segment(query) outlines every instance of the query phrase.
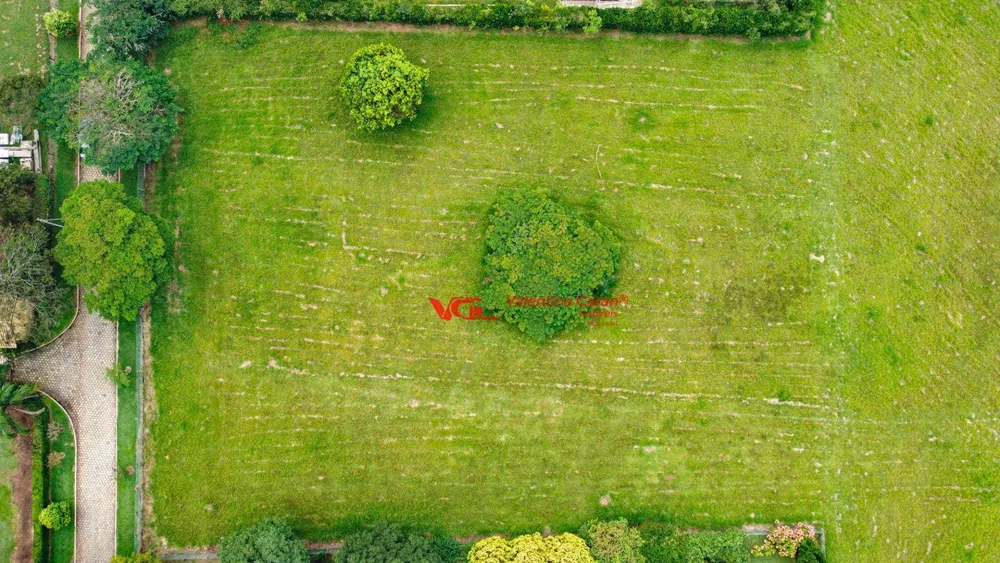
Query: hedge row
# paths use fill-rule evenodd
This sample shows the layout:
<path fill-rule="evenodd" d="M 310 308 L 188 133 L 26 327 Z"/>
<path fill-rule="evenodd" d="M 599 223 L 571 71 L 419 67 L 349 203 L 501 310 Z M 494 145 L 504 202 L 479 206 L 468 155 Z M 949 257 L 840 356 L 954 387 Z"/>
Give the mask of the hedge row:
<path fill-rule="evenodd" d="M 459 7 L 431 6 L 418 0 L 172 0 L 171 7 L 181 17 L 202 15 L 235 18 L 251 17 L 274 18 L 296 17 L 300 19 L 369 22 L 389 22 L 422 25 L 444 24 L 493 29 L 530 28 L 544 30 L 584 29 L 591 8 L 543 4 L 528 0 L 492 0 L 468 3 Z M 606 8 L 598 11 L 603 28 L 642 33 L 676 33 L 747 36 L 752 37 L 805 35 L 818 20 L 823 0 L 763 0 L 748 2 L 684 2 L 676 0 L 657 2 L 634 8 Z"/>

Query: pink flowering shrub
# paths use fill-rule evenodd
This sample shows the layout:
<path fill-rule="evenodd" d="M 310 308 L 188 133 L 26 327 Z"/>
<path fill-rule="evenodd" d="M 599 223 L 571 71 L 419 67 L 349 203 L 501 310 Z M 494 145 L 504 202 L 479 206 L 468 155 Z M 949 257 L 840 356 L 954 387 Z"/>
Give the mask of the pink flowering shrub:
<path fill-rule="evenodd" d="M 814 527 L 806 523 L 799 523 L 792 526 L 784 525 L 776 521 L 776 525 L 762 544 L 753 547 L 750 552 L 755 556 L 769 556 L 777 554 L 783 557 L 795 558 L 799 544 L 806 539 L 816 540 L 816 531 Z"/>

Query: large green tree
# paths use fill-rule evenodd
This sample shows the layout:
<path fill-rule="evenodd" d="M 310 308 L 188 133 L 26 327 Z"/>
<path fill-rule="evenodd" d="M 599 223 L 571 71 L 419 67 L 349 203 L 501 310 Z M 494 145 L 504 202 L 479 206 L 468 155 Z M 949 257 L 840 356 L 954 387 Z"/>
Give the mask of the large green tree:
<path fill-rule="evenodd" d="M 218 555 L 220 563 L 309 563 L 303 540 L 298 538 L 288 523 L 280 519 L 268 518 L 251 527 L 236 532 L 224 538 L 220 544 Z"/>
<path fill-rule="evenodd" d="M 540 192 L 524 190 L 503 192 L 492 208 L 487 229 L 481 295 L 484 309 L 495 313 L 538 341 L 545 340 L 560 331 L 583 322 L 580 308 L 573 306 L 526 306 L 512 303 L 510 298 L 519 297 L 534 299 L 554 298 L 571 299 L 606 295 L 614 283 L 620 254 L 618 238 L 604 225 L 577 215 L 564 205 Z"/>
<path fill-rule="evenodd" d="M 17 342 L 29 341 L 42 342 L 56 327 L 66 306 L 63 299 L 66 289 L 58 284 L 53 275 L 53 266 L 48 246 L 49 235 L 41 224 L 31 224 L 20 227 L 0 226 L 0 330 L 9 330 Z"/>
<path fill-rule="evenodd" d="M 9 131 L 15 126 L 22 127 L 24 131 L 30 131 L 36 127 L 36 105 L 39 94 L 45 85 L 44 81 L 40 76 L 33 74 L 17 74 L 0 77 L 0 131 Z"/>
<path fill-rule="evenodd" d="M 349 60 L 346 71 L 341 83 L 341 91 L 347 103 L 351 116 L 362 130 L 375 131 L 392 127 L 415 117 L 417 108 L 423 101 L 423 90 L 430 72 L 410 62 L 401 49 L 384 43 L 379 43 L 360 48 Z"/>
<path fill-rule="evenodd" d="M 39 342 L 45 339 L 55 327 L 64 309 L 65 288 L 58 285 L 53 275 L 52 257 L 49 248 L 49 232 L 36 219 L 48 216 L 50 191 L 47 177 L 25 170 L 18 166 L 0 167 L 0 330 L 19 343 L 27 341 Z"/>
<path fill-rule="evenodd" d="M 164 37 L 169 29 L 168 22 L 170 12 L 168 0 L 91 0 L 94 10 L 88 22 L 93 38 L 95 52 L 122 59 L 144 55 L 152 49 L 158 41 Z"/>
<path fill-rule="evenodd" d="M 19 166 L 0 166 L 0 225 L 12 225 L 28 223 L 47 215 L 48 208 L 49 188 L 48 179 L 43 175 L 34 173 Z"/>
<path fill-rule="evenodd" d="M 94 62 L 67 61 L 53 65 L 48 84 L 39 97 L 39 120 L 55 136 L 67 145 L 84 152 L 88 163 L 98 166 L 107 174 L 157 160 L 178 131 L 177 114 L 182 110 L 177 103 L 177 92 L 162 72 L 133 60 L 123 62 L 98 59 Z"/>
<path fill-rule="evenodd" d="M 133 319 L 138 309 L 152 294 L 163 280 L 167 272 L 166 250 L 169 233 L 163 224 L 159 224 L 143 211 L 141 202 L 135 197 L 126 195 L 122 184 L 101 181 L 81 183 L 66 200 L 61 208 L 65 227 L 58 233 L 54 256 L 64 268 L 64 277 L 72 283 L 84 286 L 87 290 L 85 297 L 86 304 L 106 318 L 113 320 Z"/>

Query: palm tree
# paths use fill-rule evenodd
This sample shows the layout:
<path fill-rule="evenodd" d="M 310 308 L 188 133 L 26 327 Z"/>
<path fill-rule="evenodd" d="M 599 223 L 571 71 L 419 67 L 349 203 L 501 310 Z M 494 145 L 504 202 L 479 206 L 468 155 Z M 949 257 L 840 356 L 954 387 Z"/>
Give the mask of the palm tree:
<path fill-rule="evenodd" d="M 0 384 L 0 431 L 9 438 L 13 438 L 18 433 L 27 433 L 27 428 L 17 419 L 10 412 L 20 412 L 32 416 L 40 414 L 44 409 L 32 411 L 27 408 L 39 398 L 37 387 L 33 384 L 21 383 L 3 380 Z"/>

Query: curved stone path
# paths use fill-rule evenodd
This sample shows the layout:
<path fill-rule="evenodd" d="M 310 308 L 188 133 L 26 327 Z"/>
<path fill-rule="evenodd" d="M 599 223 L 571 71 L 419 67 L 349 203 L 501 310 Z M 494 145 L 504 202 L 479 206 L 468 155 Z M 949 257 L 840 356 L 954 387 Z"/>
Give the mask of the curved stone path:
<path fill-rule="evenodd" d="M 52 343 L 16 359 L 12 371 L 13 380 L 34 383 L 64 407 L 70 418 L 75 436 L 76 500 L 75 563 L 107 563 L 116 552 L 117 471 L 117 389 L 106 377 L 106 371 L 117 362 L 117 325 L 89 312 L 81 300 L 79 312 L 71 327 Z"/>

